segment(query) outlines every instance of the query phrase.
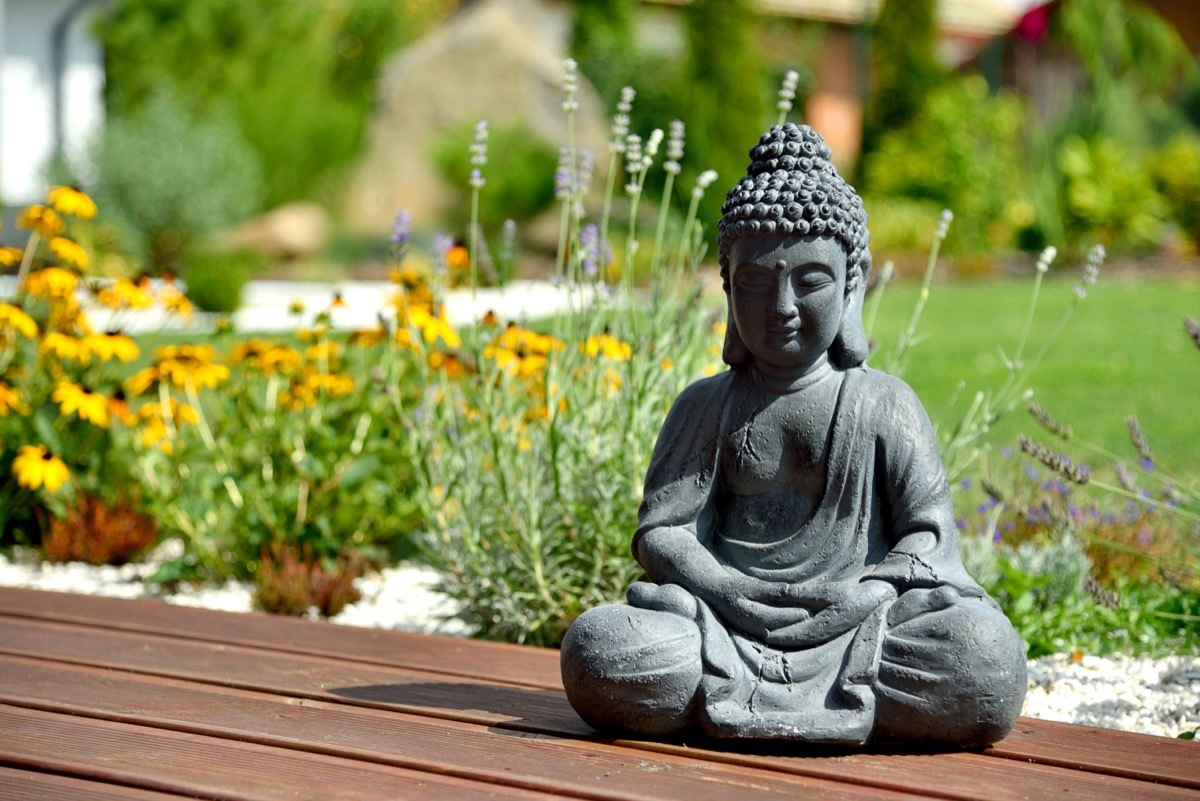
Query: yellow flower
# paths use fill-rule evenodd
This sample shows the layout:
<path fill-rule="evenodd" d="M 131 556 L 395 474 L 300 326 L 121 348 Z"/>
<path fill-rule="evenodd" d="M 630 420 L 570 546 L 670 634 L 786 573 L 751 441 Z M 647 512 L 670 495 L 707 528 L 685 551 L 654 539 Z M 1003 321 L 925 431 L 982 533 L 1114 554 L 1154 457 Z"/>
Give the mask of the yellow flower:
<path fill-rule="evenodd" d="M 614 368 L 610 367 L 605 370 L 603 377 L 603 382 L 607 395 L 610 397 L 616 394 L 622 388 L 622 377 L 620 372 Z"/>
<path fill-rule="evenodd" d="M 0 417 L 6 417 L 10 411 L 15 410 L 21 412 L 22 406 L 18 392 L 13 388 L 4 382 L 0 382 Z"/>
<path fill-rule="evenodd" d="M 454 348 L 461 347 L 462 343 L 460 336 L 445 317 L 443 308 L 439 308 L 436 316 L 427 309 L 420 307 L 414 307 L 409 310 L 409 321 L 411 325 L 421 331 L 423 340 L 427 344 L 433 344 L 440 338 L 447 347 Z"/>
<path fill-rule="evenodd" d="M 172 398 L 168 402 L 165 415 L 162 404 L 156 401 L 143 404 L 137 411 L 137 417 L 144 422 L 149 423 L 155 420 L 164 421 L 169 418 L 177 426 L 185 423 L 194 424 L 198 421 L 198 415 L 195 409 L 189 405 L 181 403 Z"/>
<path fill-rule="evenodd" d="M 20 263 L 24 254 L 20 248 L 5 246 L 0 248 L 0 267 L 11 267 Z"/>
<path fill-rule="evenodd" d="M 591 357 L 601 355 L 605 358 L 618 361 L 628 360 L 631 356 L 632 351 L 630 343 L 623 342 L 607 333 L 603 333 L 588 338 L 581 348 L 585 354 Z"/>
<path fill-rule="evenodd" d="M 305 378 L 297 376 L 292 378 L 287 387 L 279 392 L 279 403 L 282 408 L 292 411 L 301 411 L 315 405 L 317 398 L 315 390 Z"/>
<path fill-rule="evenodd" d="M 518 452 L 529 452 L 532 448 L 532 442 L 527 436 L 523 436 L 518 441 L 517 446 Z"/>
<path fill-rule="evenodd" d="M 660 369 L 664 371 L 668 371 L 672 369 L 674 365 L 674 361 L 669 357 L 665 357 L 660 363 Z"/>
<path fill-rule="evenodd" d="M 315 390 L 324 390 L 334 397 L 340 397 L 348 394 L 354 390 L 354 380 L 348 375 L 338 373 L 332 374 L 324 374 L 316 372 L 311 372 L 307 379 L 308 386 Z"/>
<path fill-rule="evenodd" d="M 119 310 L 127 308 L 147 308 L 152 304 L 153 300 L 151 293 L 146 289 L 125 278 L 118 278 L 101 288 L 97 294 L 97 300 L 101 305 L 114 310 Z"/>
<path fill-rule="evenodd" d="M 373 328 L 356 330 L 349 335 L 348 342 L 359 347 L 368 348 L 376 346 L 382 343 L 386 338 L 387 332 L 383 325 L 378 325 Z"/>
<path fill-rule="evenodd" d="M 124 363 L 129 363 L 138 357 L 140 350 L 132 338 L 118 332 L 108 332 L 99 334 L 92 334 L 85 337 L 82 343 L 88 354 L 95 354 L 101 362 L 108 362 L 115 358 Z"/>
<path fill-rule="evenodd" d="M 53 237 L 65 231 L 65 223 L 60 215 L 53 209 L 43 205 L 35 204 L 26 208 L 17 220 L 17 227 L 33 230 L 45 237 Z"/>
<path fill-rule="evenodd" d="M 714 334 L 721 338 L 725 337 L 727 330 L 727 323 L 724 321 L 718 321 L 712 324 L 712 330 Z"/>
<path fill-rule="evenodd" d="M 440 370 L 446 373 L 450 378 L 454 379 L 461 378 L 466 372 L 463 362 L 456 356 L 452 354 L 445 354 L 439 351 L 429 353 L 427 361 L 429 367 L 433 370 Z"/>
<path fill-rule="evenodd" d="M 338 355 L 338 344 L 332 340 L 324 339 L 308 347 L 305 352 L 305 359 L 309 361 L 319 361 L 323 359 L 327 361 L 331 361 L 336 359 Z"/>
<path fill-rule="evenodd" d="M 43 354 L 52 354 L 59 360 L 69 360 L 87 364 L 90 360 L 88 350 L 80 340 L 65 333 L 57 331 L 50 331 L 43 336 L 39 344 L 39 351 Z"/>
<path fill-rule="evenodd" d="M 78 274 L 59 267 L 48 267 L 30 274 L 26 280 L 26 289 L 35 296 L 44 299 L 63 299 L 73 296 L 77 289 L 79 281 Z"/>
<path fill-rule="evenodd" d="M 293 299 L 289 305 L 289 313 L 295 316 L 300 316 L 305 312 L 306 306 L 302 300 L 298 299 Z"/>
<path fill-rule="evenodd" d="M 37 335 L 37 324 L 28 314 L 18 307 L 8 304 L 0 303 L 0 331 L 15 330 L 27 338 L 32 339 Z"/>
<path fill-rule="evenodd" d="M 140 442 L 146 447 L 158 446 L 165 452 L 170 454 L 173 450 L 173 446 L 167 438 L 169 431 L 165 422 L 162 417 L 149 417 L 144 423 L 139 433 Z"/>
<path fill-rule="evenodd" d="M 230 372 L 228 367 L 213 362 L 216 356 L 213 346 L 184 344 L 182 345 L 161 347 L 155 350 L 157 375 L 151 382 L 164 380 L 178 387 L 186 387 L 189 383 L 195 387 L 214 388 L 228 379 Z M 139 377 L 140 373 L 132 377 L 129 381 Z M 131 389 L 127 381 L 126 390 Z M 136 390 L 130 394 L 137 394 Z"/>
<path fill-rule="evenodd" d="M 129 426 L 133 425 L 137 421 L 137 417 L 130 410 L 124 391 L 118 390 L 108 400 L 108 411 L 111 417 L 117 420 L 124 425 Z"/>
<path fill-rule="evenodd" d="M 55 210 L 62 214 L 72 215 L 82 219 L 90 219 L 96 215 L 97 207 L 94 201 L 86 194 L 80 190 L 65 186 L 53 186 L 48 193 L 48 200 Z"/>
<path fill-rule="evenodd" d="M 293 349 L 273 342 L 253 338 L 235 344 L 230 353 L 230 361 L 236 365 L 244 364 L 253 369 L 268 375 L 282 372 L 291 373 L 300 363 L 300 354 Z"/>
<path fill-rule="evenodd" d="M 85 269 L 89 262 L 88 254 L 81 245 L 65 237 L 58 236 L 51 239 L 48 246 L 52 253 L 60 260 L 71 264 L 81 269 Z"/>
<path fill-rule="evenodd" d="M 194 315 L 193 305 L 185 294 L 172 285 L 167 284 L 163 287 L 160 293 L 160 301 L 167 312 L 176 316 L 185 321 L 190 321 Z"/>
<path fill-rule="evenodd" d="M 58 384 L 52 394 L 52 400 L 59 404 L 61 410 L 64 415 L 75 413 L 82 419 L 87 420 L 102 428 L 107 428 L 109 424 L 108 399 L 101 394 L 87 387 L 64 381 Z"/>
<path fill-rule="evenodd" d="M 53 493 L 57 492 L 69 477 L 70 473 L 64 462 L 41 445 L 24 445 L 19 448 L 18 455 L 13 459 L 12 468 L 18 484 L 29 489 L 37 489 L 44 486 L 47 491 Z"/>

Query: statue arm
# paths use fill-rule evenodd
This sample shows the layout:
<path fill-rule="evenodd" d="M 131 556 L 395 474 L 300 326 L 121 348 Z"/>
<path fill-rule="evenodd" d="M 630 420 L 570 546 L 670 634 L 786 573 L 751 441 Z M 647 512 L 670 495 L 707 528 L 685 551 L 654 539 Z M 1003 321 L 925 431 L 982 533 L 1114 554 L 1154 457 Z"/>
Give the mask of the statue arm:
<path fill-rule="evenodd" d="M 882 472 L 878 485 L 883 496 L 883 509 L 886 515 L 885 525 L 891 539 L 888 556 L 865 578 L 889 581 L 901 592 L 907 589 L 952 586 L 970 595 L 983 593 L 962 566 L 957 543 L 957 528 L 951 496 L 935 433 L 926 413 L 915 393 L 899 379 L 886 377 L 893 402 L 875 409 L 879 416 L 876 470 Z"/>

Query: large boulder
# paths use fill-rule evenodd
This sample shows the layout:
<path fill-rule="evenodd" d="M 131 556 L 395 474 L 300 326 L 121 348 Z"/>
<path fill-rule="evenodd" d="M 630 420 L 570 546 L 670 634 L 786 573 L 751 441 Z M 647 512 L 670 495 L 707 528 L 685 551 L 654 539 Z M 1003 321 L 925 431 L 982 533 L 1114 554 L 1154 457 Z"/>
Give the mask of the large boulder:
<path fill-rule="evenodd" d="M 254 250 L 269 258 L 287 260 L 310 258 L 324 251 L 329 242 L 331 225 L 328 214 L 322 206 L 308 202 L 296 202 L 279 207 L 241 224 L 227 234 L 226 243 L 228 247 Z"/>
<path fill-rule="evenodd" d="M 537 0 L 477 0 L 422 39 L 410 45 L 385 65 L 380 81 L 378 107 L 369 126 L 367 149 L 348 193 L 345 212 L 349 223 L 360 231 L 387 232 L 398 209 L 407 209 L 417 227 L 433 225 L 454 195 L 435 167 L 433 155 L 440 138 L 485 119 L 494 128 L 522 122 L 536 136 L 557 148 L 566 143 L 566 118 L 562 108 L 564 64 L 571 18 L 565 5 Z M 575 116 L 575 146 L 595 153 L 599 170 L 607 167 L 608 122 L 603 103 L 592 86 L 580 75 L 577 95 L 579 108 Z M 504 169 L 504 154 L 492 150 L 484 173 Z"/>

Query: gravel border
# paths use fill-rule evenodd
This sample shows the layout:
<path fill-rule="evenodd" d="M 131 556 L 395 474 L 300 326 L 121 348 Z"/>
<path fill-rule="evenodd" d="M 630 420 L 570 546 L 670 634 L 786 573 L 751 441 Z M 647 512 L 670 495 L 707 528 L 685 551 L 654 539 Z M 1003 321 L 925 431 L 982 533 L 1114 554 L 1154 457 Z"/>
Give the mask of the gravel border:
<path fill-rule="evenodd" d="M 1160 659 L 1056 655 L 1029 660 L 1029 687 L 1022 714 L 1031 717 L 1169 737 L 1200 730 L 1200 656 L 1172 656 Z M 32 552 L 15 551 L 12 559 L 0 554 L 0 586 L 21 587 L 128 598 L 159 597 L 169 603 L 235 612 L 251 612 L 251 588 L 244 583 L 231 582 L 215 587 L 184 588 L 172 594 L 158 596 L 148 591 L 143 581 L 169 552 L 164 545 L 147 562 L 116 567 L 96 567 L 80 563 L 54 564 L 40 562 Z M 435 590 L 437 574 L 426 566 L 409 563 L 360 578 L 357 585 L 364 598 L 331 619 L 340 624 L 469 637 L 469 629 L 453 617 L 454 603 Z"/>

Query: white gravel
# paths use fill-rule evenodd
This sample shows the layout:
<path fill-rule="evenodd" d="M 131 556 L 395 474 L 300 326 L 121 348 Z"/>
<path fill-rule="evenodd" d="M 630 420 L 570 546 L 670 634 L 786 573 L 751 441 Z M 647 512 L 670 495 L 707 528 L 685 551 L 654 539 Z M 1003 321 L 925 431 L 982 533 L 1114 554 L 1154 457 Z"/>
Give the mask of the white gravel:
<path fill-rule="evenodd" d="M 1029 660 L 1029 689 L 1022 713 L 1031 717 L 1171 737 L 1200 729 L 1200 656 L 1173 656 L 1160 659 L 1108 658 L 1084 655 L 1077 660 L 1067 654 Z M 358 580 L 363 599 L 332 619 L 341 624 L 463 636 L 470 633 L 465 625 L 453 619 L 453 602 L 433 590 L 437 575 L 424 565 L 406 564 Z M 13 586 L 130 598 L 152 596 L 141 580 L 154 570 L 155 560 L 121 567 L 95 567 L 79 563 L 51 564 L 38 562 L 32 553 L 16 552 L 11 560 L 0 554 L 0 586 Z M 251 610 L 251 590 L 246 584 L 231 582 L 221 586 L 184 589 L 162 597 L 170 603 L 239 612 Z M 170 552 L 161 550 L 154 555 L 160 559 Z"/>

